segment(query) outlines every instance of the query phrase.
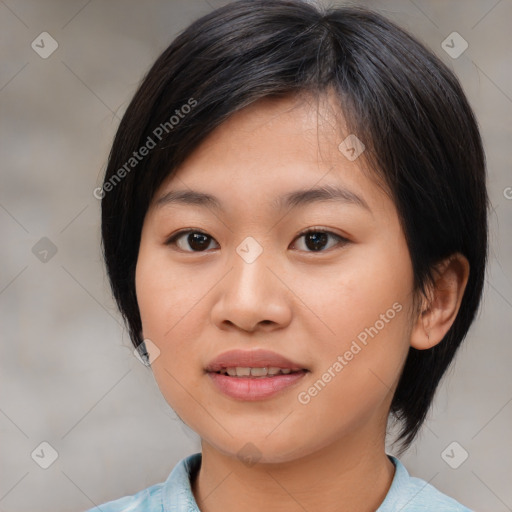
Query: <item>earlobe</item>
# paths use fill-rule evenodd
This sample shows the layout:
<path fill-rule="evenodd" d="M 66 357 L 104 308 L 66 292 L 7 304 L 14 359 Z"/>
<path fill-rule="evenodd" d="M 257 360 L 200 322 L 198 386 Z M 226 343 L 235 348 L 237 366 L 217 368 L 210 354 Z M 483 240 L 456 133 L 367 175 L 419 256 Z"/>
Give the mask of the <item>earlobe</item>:
<path fill-rule="evenodd" d="M 435 283 L 429 291 L 429 300 L 424 300 L 412 329 L 410 342 L 411 346 L 419 350 L 426 350 L 440 343 L 454 322 L 460 307 L 469 276 L 469 263 L 465 256 L 459 253 L 455 253 L 437 265 L 434 271 L 434 277 Z"/>

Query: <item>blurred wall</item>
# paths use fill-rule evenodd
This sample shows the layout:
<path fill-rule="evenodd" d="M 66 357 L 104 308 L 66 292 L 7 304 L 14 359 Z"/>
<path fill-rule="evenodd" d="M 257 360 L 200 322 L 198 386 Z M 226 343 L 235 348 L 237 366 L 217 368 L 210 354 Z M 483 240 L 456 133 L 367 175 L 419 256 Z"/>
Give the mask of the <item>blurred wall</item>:
<path fill-rule="evenodd" d="M 199 16 L 224 3 L 214 0 L 147 1 L 125 0 L 0 0 L 0 227 L 2 235 L 0 277 L 1 344 L 0 403 L 1 454 L 0 512 L 52 512 L 79 511 L 163 481 L 179 459 L 200 449 L 198 437 L 181 424 L 162 397 L 151 373 L 133 355 L 132 347 L 111 298 L 101 259 L 99 229 L 99 202 L 92 193 L 100 185 L 112 139 L 119 122 L 143 74 L 179 31 Z M 473 509 L 500 512 L 512 510 L 512 378 L 510 373 L 512 312 L 512 163 L 511 159 L 512 67 L 510 58 L 512 7 L 510 0 L 432 1 L 427 0 L 353 1 L 376 9 L 412 32 L 456 72 L 476 113 L 485 142 L 492 205 L 490 262 L 481 312 L 455 362 L 438 393 L 433 410 L 415 446 L 401 458 L 410 471 Z M 455 59 L 440 44 L 455 30 L 470 46 Z M 457 459 L 449 466 L 445 449 Z"/>

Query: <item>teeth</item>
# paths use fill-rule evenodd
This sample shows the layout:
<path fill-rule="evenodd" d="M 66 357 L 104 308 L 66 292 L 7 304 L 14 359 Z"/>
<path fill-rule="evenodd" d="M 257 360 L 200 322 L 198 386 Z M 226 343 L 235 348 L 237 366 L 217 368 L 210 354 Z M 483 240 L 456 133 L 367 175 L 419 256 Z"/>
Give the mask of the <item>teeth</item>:
<path fill-rule="evenodd" d="M 251 375 L 251 368 L 237 367 L 236 368 L 236 372 L 237 376 L 247 376 Z"/>
<path fill-rule="evenodd" d="M 254 368 L 246 367 L 232 367 L 230 368 L 223 368 L 220 372 L 221 374 L 228 375 L 234 377 L 249 377 L 247 376 L 256 377 L 264 377 L 268 375 L 272 376 L 280 374 L 288 374 L 292 372 L 291 368 L 282 369 L 278 367 L 258 367 Z"/>
<path fill-rule="evenodd" d="M 268 374 L 268 369 L 266 368 L 251 368 L 250 371 L 251 376 L 255 376 L 257 377 L 264 376 Z M 238 369 L 237 367 L 237 371 L 238 373 Z"/>

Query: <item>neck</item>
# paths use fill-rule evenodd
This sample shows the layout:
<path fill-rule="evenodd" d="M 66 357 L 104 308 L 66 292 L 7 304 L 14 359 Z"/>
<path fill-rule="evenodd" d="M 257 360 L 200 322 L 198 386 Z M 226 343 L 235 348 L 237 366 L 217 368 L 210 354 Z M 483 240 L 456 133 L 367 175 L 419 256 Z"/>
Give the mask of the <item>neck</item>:
<path fill-rule="evenodd" d="M 237 512 L 241 509 L 245 512 L 255 512 L 260 510 L 310 512 L 375 511 L 383 501 L 391 485 L 395 469 L 385 452 L 384 437 L 375 442 L 375 437 L 363 436 L 359 433 L 330 444 L 312 453 L 290 461 L 277 463 L 259 463 L 249 466 L 244 464 L 235 456 L 222 453 L 203 440 L 202 445 L 202 466 L 191 486 L 201 512 Z"/>

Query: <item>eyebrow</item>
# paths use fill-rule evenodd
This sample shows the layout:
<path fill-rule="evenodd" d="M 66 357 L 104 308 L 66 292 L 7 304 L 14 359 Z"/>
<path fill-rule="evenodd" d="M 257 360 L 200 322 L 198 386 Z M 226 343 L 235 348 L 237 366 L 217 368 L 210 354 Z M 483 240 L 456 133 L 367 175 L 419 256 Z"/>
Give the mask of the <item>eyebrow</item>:
<path fill-rule="evenodd" d="M 355 205 L 368 210 L 371 214 L 371 210 L 365 200 L 353 192 L 345 188 L 340 188 L 330 185 L 326 185 L 320 187 L 309 189 L 297 190 L 284 195 L 270 202 L 270 206 L 275 210 L 291 209 L 316 203 L 323 202 L 338 202 Z M 223 210 L 221 202 L 215 196 L 202 192 L 188 189 L 190 190 L 178 190 L 170 191 L 165 194 L 156 201 L 155 206 L 159 208 L 165 205 L 178 204 L 210 207 L 218 211 Z"/>

